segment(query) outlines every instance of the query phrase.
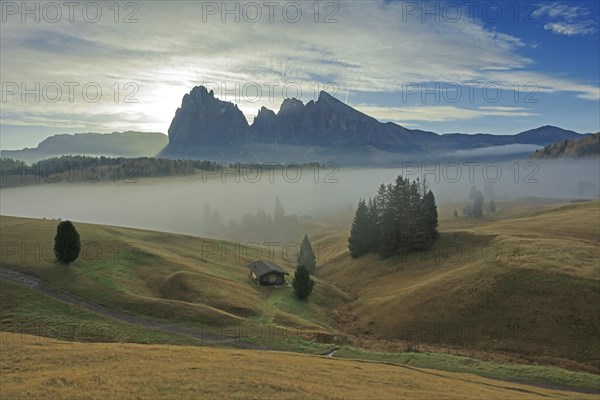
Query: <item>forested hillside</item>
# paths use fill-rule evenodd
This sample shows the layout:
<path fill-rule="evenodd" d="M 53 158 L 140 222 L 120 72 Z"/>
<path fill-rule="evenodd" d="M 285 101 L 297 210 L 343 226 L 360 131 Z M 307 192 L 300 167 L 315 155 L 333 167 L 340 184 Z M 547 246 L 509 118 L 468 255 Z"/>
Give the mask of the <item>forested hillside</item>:
<path fill-rule="evenodd" d="M 586 136 L 576 140 L 570 139 L 561 140 L 554 143 L 534 152 L 530 157 L 531 158 L 543 159 L 548 158 L 562 158 L 566 157 L 570 158 L 593 157 L 600 155 L 600 132 L 592 135 Z"/>

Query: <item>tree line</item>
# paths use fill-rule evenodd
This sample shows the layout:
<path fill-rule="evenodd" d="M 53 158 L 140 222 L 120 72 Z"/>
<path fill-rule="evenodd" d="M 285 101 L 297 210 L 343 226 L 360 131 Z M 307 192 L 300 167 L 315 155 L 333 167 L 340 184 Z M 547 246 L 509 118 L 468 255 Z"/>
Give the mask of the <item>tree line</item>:
<path fill-rule="evenodd" d="M 600 133 L 597 133 L 579 138 L 577 140 L 569 139 L 561 140 L 537 150 L 529 156 L 531 158 L 538 159 L 572 157 L 570 158 L 589 157 L 596 157 L 600 155 Z"/>
<path fill-rule="evenodd" d="M 82 182 L 93 183 L 101 181 L 130 182 L 135 181 L 141 178 L 158 177 L 190 176 L 202 171 L 209 176 L 219 177 L 219 173 L 224 174 L 240 174 L 246 170 L 253 177 L 259 171 L 269 173 L 275 170 L 283 170 L 288 166 L 277 163 L 232 163 L 226 164 L 204 160 L 182 159 L 172 159 L 148 157 L 116 157 L 69 155 L 68 156 L 52 157 L 29 164 L 23 161 L 6 158 L 0 158 L 0 178 L 3 187 L 9 187 L 45 183 L 61 183 Z M 294 165 L 295 168 L 309 168 L 314 170 L 322 167 L 320 163 L 306 163 L 301 165 Z"/>
<path fill-rule="evenodd" d="M 348 241 L 348 247 L 352 257 L 356 258 L 368 253 L 377 253 L 385 258 L 401 252 L 422 250 L 432 243 L 437 237 L 438 215 L 435 197 L 425 181 L 421 182 L 418 178 L 414 181 L 398 176 L 393 184 L 381 184 L 375 196 L 366 200 L 360 198 L 354 217 Z"/>

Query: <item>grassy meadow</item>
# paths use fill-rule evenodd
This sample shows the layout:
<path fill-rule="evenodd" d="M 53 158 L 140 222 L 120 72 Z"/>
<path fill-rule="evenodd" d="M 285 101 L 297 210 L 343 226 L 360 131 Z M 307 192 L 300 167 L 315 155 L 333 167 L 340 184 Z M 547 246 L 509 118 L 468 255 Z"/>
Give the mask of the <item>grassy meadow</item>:
<path fill-rule="evenodd" d="M 91 357 L 108 349 L 124 355 L 99 358 L 107 374 L 66 368 L 36 380 L 25 392 L 34 397 L 37 389 L 46 384 L 57 398 L 104 392 L 123 397 L 118 379 L 130 379 L 142 397 L 147 389 L 166 397 L 192 398 L 194 390 L 202 390 L 206 397 L 216 397 L 219 389 L 234 398 L 256 391 L 258 397 L 296 398 L 319 392 L 325 398 L 363 398 L 365 388 L 345 380 L 351 376 L 371 382 L 372 391 L 386 398 L 428 398 L 438 390 L 456 390 L 456 397 L 468 398 L 469 390 L 495 390 L 510 390 L 491 397 L 510 398 L 535 398 L 539 395 L 559 396 L 537 388 L 526 391 L 511 389 L 512 383 L 481 384 L 486 377 L 556 388 L 600 390 L 599 367 L 600 299 L 599 258 L 600 242 L 600 201 L 570 205 L 558 200 L 523 199 L 497 202 L 497 211 L 478 220 L 452 216 L 452 211 L 462 204 L 440 204 L 440 238 L 432 248 L 420 254 L 401 254 L 384 260 L 374 253 L 352 260 L 346 246 L 351 213 L 343 213 L 317 220 L 320 231 L 310 236 L 317 256 L 316 288 L 308 303 L 294 298 L 291 288 L 259 288 L 248 278 L 247 264 L 255 258 L 271 259 L 292 273 L 295 264 L 278 249 L 267 249 L 184 235 L 118 227 L 75 223 L 82 238 L 82 255 L 68 267 L 53 262 L 52 247 L 57 221 L 1 216 L 2 266 L 37 277 L 50 287 L 102 306 L 152 321 L 194 329 L 211 329 L 253 346 L 277 351 L 247 353 L 248 369 L 241 374 L 229 372 L 232 381 L 225 381 L 225 372 L 208 373 L 197 365 L 186 371 L 171 364 L 150 383 L 128 367 L 142 348 L 153 354 L 197 354 L 197 359 L 210 356 L 218 366 L 229 360 L 223 343 L 206 343 L 190 337 L 120 322 L 50 298 L 34 290 L 0 279 L 0 314 L 5 349 L 2 353 L 4 393 L 17 393 L 25 376 L 14 353 L 39 350 L 39 357 L 56 357 L 65 347 L 86 349 Z M 329 378 L 301 385 L 290 381 L 288 370 L 301 360 L 303 368 L 331 369 Z M 404 381 L 413 367 L 444 371 L 429 375 L 436 383 L 419 384 L 421 377 Z M 277 379 L 258 377 L 259 365 L 278 366 Z M 160 356 L 138 357 L 148 370 L 157 370 Z M 205 381 L 195 383 L 194 373 L 207 374 Z M 337 349 L 329 358 L 307 356 L 328 353 Z M 452 373 L 469 374 L 468 379 L 459 379 Z M 359 359 L 371 362 L 344 361 L 340 358 Z M 39 340 L 40 336 L 69 341 Z M 586 398 L 561 394 L 558 398 Z"/>
<path fill-rule="evenodd" d="M 55 399 L 87 398 L 92 399 L 117 398 L 193 399 L 202 398 L 269 398 L 286 399 L 309 398 L 334 399 L 392 399 L 405 398 L 429 400 L 443 393 L 445 398 L 478 399 L 484 398 L 523 399 L 595 399 L 598 395 L 571 392 L 498 381 L 463 373 L 442 372 L 414 367 L 277 352 L 265 352 L 162 345 L 115 344 L 63 342 L 50 339 L 40 342 L 14 334 L 5 334 L 0 343 L 2 353 L 0 383 L 2 389 L 0 397 L 4 399 L 49 397 Z"/>

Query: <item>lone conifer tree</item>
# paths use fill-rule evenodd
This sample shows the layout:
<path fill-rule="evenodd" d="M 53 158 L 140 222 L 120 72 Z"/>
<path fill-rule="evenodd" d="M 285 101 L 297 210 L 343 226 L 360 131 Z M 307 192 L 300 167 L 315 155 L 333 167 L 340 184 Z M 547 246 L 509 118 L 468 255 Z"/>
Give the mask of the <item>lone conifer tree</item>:
<path fill-rule="evenodd" d="M 316 258 L 314 253 L 312 249 L 312 246 L 306 234 L 305 235 L 301 244 L 300 249 L 297 260 L 297 266 L 301 266 L 304 265 L 310 272 L 314 272 L 316 268 L 316 264 L 315 262 Z"/>
<path fill-rule="evenodd" d="M 303 300 L 307 299 L 310 295 L 314 286 L 314 279 L 310 278 L 310 274 L 308 270 L 305 266 L 301 265 L 297 269 L 294 275 L 294 278 L 292 282 L 294 293 L 299 299 Z"/>
<path fill-rule="evenodd" d="M 59 223 L 57 227 L 57 232 L 55 238 L 54 251 L 57 261 L 65 264 L 69 264 L 77 259 L 81 251 L 80 237 L 72 222 L 67 220 Z"/>

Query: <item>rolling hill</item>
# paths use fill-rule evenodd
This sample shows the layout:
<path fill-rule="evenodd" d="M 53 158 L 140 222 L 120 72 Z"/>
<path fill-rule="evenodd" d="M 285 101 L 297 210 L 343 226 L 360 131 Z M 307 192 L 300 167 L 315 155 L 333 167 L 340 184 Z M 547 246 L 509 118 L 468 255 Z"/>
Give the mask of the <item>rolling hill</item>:
<path fill-rule="evenodd" d="M 29 288 L 2 281 L 1 314 L 3 331 L 40 335 L 39 324 L 50 324 L 41 336 L 82 341 L 102 342 L 165 343 L 181 345 L 207 345 L 179 332 L 152 329 L 156 323 L 231 338 L 251 347 L 324 354 L 336 348 L 335 358 L 353 358 L 410 365 L 550 385 L 600 388 L 597 335 L 600 326 L 598 264 L 600 202 L 567 205 L 555 200 L 524 199 L 515 201 L 498 201 L 498 211 L 480 220 L 450 217 L 455 204 L 440 206 L 442 236 L 434 249 L 427 253 L 381 259 L 375 255 L 352 259 L 345 248 L 351 215 L 342 214 L 320 219 L 321 231 L 310 236 L 314 246 L 337 242 L 338 251 L 317 264 L 316 289 L 309 302 L 296 301 L 289 288 L 259 288 L 250 281 L 246 265 L 255 258 L 267 258 L 265 254 L 291 272 L 293 265 L 278 252 L 257 255 L 256 249 L 218 240 L 126 228 L 75 223 L 82 237 L 83 255 L 69 267 L 53 263 L 52 243 L 57 221 L 1 216 L 2 266 L 41 279 L 49 287 L 102 307 L 152 322 L 146 326 L 117 321 L 47 298 Z M 128 333 L 116 340 L 109 327 L 71 338 L 57 320 L 69 325 L 121 326 Z"/>
<path fill-rule="evenodd" d="M 441 221 L 441 237 L 435 247 L 421 254 L 401 255 L 383 260 L 372 254 L 352 260 L 347 251 L 341 252 L 318 270 L 317 276 L 351 293 L 356 299 L 337 316 L 344 330 L 388 340 L 401 340 L 513 354 L 518 357 L 598 372 L 600 368 L 600 345 L 596 339 L 600 333 L 600 286 L 599 273 L 600 225 L 600 201 L 547 209 L 538 212 L 522 211 L 509 217 L 489 216 L 482 220 L 452 217 L 448 209 Z M 348 236 L 340 231 L 326 237 L 342 245 Z M 510 214 L 511 204 L 500 202 L 499 214 Z"/>
<path fill-rule="evenodd" d="M 2 216 L 0 220 L 3 240 L 2 265 L 36 277 L 53 286 L 101 306 L 157 321 L 177 322 L 184 326 L 208 330 L 257 326 L 285 331 L 294 329 L 294 336 L 313 339 L 315 335 L 326 337 L 337 332 L 331 326 L 328 311 L 333 304 L 346 299 L 346 295 L 334 286 L 322 281 L 309 304 L 293 298 L 290 288 L 272 291 L 256 287 L 250 279 L 247 266 L 256 256 L 257 249 L 226 242 L 183 235 L 88 224 L 76 224 L 82 239 L 82 256 L 68 267 L 53 263 L 52 244 L 57 222 L 50 220 L 37 220 Z M 274 261 L 291 271 L 291 264 L 281 257 L 281 249 L 264 250 Z M 38 252 L 24 257 L 20 250 L 34 247 Z M 247 340 L 256 340 L 255 334 L 248 334 Z M 269 343 L 274 347 L 291 344 Z M 257 340 L 270 340 L 266 336 Z"/>

